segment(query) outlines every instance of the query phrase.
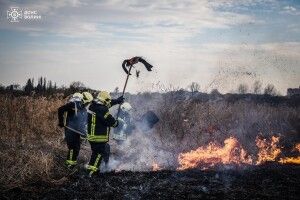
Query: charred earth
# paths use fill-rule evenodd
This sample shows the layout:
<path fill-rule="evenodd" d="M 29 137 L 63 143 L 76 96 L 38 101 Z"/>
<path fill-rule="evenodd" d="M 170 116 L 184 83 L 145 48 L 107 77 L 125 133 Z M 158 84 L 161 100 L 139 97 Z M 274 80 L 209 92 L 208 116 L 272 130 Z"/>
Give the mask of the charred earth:
<path fill-rule="evenodd" d="M 105 173 L 92 178 L 85 178 L 80 172 L 69 176 L 67 181 L 60 185 L 52 184 L 48 182 L 37 182 L 22 188 L 15 188 L 1 192 L 1 199 L 299 199 L 300 193 L 300 166 L 292 165 L 281 165 L 277 163 L 269 163 L 259 166 L 251 166 L 244 169 L 228 168 L 224 170 L 224 167 L 212 170 L 200 170 L 196 169 L 180 171 L 133 172 L 127 171 Z"/>

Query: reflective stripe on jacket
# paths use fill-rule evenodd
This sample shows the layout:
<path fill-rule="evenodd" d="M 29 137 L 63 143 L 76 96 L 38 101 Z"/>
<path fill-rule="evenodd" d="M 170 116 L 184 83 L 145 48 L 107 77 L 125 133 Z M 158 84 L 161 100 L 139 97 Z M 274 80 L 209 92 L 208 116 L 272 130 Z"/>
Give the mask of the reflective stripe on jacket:
<path fill-rule="evenodd" d="M 89 141 L 96 142 L 104 143 L 109 141 L 110 126 L 111 127 L 117 127 L 118 123 L 118 122 L 109 112 L 109 111 L 108 107 L 100 103 L 96 102 L 92 102 L 88 109 L 88 131 L 87 138 Z"/>

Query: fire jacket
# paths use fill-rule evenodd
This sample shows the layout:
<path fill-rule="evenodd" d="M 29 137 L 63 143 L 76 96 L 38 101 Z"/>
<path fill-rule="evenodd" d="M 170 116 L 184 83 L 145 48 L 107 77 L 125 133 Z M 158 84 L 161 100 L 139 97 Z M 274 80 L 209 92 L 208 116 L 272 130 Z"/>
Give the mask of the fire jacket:
<path fill-rule="evenodd" d="M 81 101 L 74 101 L 66 104 L 62 106 L 58 109 L 58 113 L 59 125 L 64 127 L 70 131 L 74 132 L 83 136 L 85 136 L 87 131 L 87 110 Z"/>
<path fill-rule="evenodd" d="M 128 135 L 132 133 L 135 128 L 135 125 L 131 119 L 131 117 L 129 113 L 122 110 L 121 109 L 119 116 L 119 118 L 123 120 L 124 124 L 120 123 L 116 129 L 114 129 L 114 133 L 121 134 L 119 133 L 124 133 Z"/>
<path fill-rule="evenodd" d="M 110 126 L 111 127 L 116 127 L 118 126 L 118 122 L 109 112 L 109 108 L 106 106 L 98 102 L 94 101 L 93 101 L 91 105 L 89 106 L 88 111 L 88 128 L 87 137 L 88 141 L 93 142 L 104 143 L 109 141 Z"/>

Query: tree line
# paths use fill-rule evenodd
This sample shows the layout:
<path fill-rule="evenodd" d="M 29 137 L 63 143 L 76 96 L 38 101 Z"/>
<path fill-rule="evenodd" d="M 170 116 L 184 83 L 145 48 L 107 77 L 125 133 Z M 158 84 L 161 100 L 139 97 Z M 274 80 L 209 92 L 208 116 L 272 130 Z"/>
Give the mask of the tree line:
<path fill-rule="evenodd" d="M 6 86 L 0 85 L 0 93 L 5 94 L 9 94 L 30 95 L 35 95 L 46 96 L 61 93 L 64 95 L 68 95 L 73 93 L 75 92 L 88 90 L 91 91 L 91 89 L 85 86 L 82 82 L 78 81 L 75 81 L 71 83 L 68 87 L 64 86 L 62 86 L 58 87 L 56 83 L 50 80 L 47 80 L 46 77 L 39 77 L 36 84 L 34 78 L 28 78 L 24 86 L 22 86 L 18 84 L 13 84 Z"/>
<path fill-rule="evenodd" d="M 263 88 L 263 84 L 259 81 L 258 80 L 253 83 L 252 87 L 250 87 L 245 83 L 243 83 L 239 84 L 235 92 L 233 93 L 241 94 L 245 94 L 249 93 L 256 94 L 262 94 L 269 95 L 273 96 L 280 95 L 278 91 L 273 84 L 268 84 L 264 87 Z M 200 84 L 196 83 L 197 82 L 192 82 L 188 87 L 188 89 L 192 94 L 198 92 L 200 92 L 201 89 Z M 210 92 L 213 93 L 221 93 L 216 89 L 214 89 Z"/>
<path fill-rule="evenodd" d="M 64 86 L 58 87 L 56 83 L 50 80 L 47 80 L 46 77 L 38 77 L 36 85 L 34 78 L 28 78 L 24 86 L 20 86 L 19 84 L 13 84 L 6 86 L 0 85 L 0 93 L 18 94 L 23 95 L 42 95 L 46 96 L 60 93 L 65 95 L 69 95 L 75 92 L 82 91 L 96 91 L 86 87 L 81 81 L 75 81 L 71 83 L 68 87 Z M 245 94 L 249 93 L 256 94 L 264 94 L 273 96 L 280 95 L 273 84 L 268 84 L 263 88 L 261 81 L 255 81 L 251 87 L 244 83 L 238 85 L 238 86 L 234 93 L 241 94 Z M 187 89 L 192 95 L 197 93 L 201 91 L 200 84 L 196 83 L 197 82 L 192 82 Z M 220 95 L 221 94 L 217 89 L 213 89 L 210 94 L 216 94 Z M 119 94 L 119 89 L 117 86 L 113 93 Z"/>

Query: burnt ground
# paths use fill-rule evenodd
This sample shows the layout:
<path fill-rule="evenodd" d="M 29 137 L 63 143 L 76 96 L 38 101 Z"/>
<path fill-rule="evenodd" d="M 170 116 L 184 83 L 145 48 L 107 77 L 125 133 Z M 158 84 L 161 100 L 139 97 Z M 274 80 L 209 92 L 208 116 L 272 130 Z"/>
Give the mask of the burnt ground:
<path fill-rule="evenodd" d="M 84 178 L 80 172 L 69 176 L 67 181 L 60 185 L 51 184 L 47 182 L 38 182 L 28 185 L 23 188 L 16 188 L 8 190 L 2 190 L 0 193 L 0 199 L 273 199 L 300 199 L 300 166 L 288 165 L 269 164 L 264 166 L 252 167 L 243 170 L 231 169 L 220 169 L 205 171 L 198 170 L 176 171 L 140 172 L 111 172 L 103 174 L 93 178 Z"/>

